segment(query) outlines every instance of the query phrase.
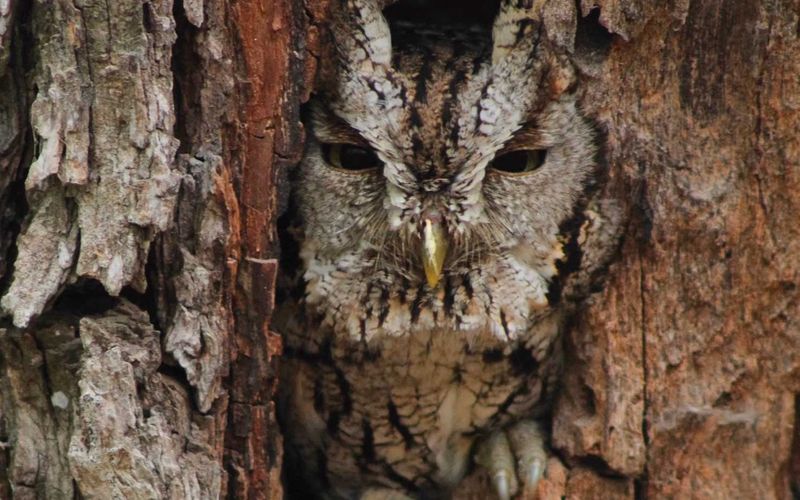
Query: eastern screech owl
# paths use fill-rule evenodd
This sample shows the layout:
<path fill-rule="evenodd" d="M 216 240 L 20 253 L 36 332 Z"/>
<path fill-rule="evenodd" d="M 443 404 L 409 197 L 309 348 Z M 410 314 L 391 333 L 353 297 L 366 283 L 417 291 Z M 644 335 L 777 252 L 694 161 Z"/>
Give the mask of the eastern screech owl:
<path fill-rule="evenodd" d="M 340 0 L 334 5 L 331 29 L 335 55 L 309 107 L 307 149 L 293 179 L 294 231 L 301 261 L 298 285 L 286 293 L 276 322 L 286 341 L 278 410 L 284 430 L 287 468 L 298 498 L 445 498 L 473 466 L 486 467 L 500 499 L 535 485 L 544 471 L 546 438 L 535 419 L 541 416 L 556 384 L 561 360 L 559 334 L 565 316 L 614 246 L 616 228 L 589 193 L 597 173 L 593 132 L 563 83 L 566 63 L 549 42 L 540 19 L 541 0 L 503 0 L 491 29 L 463 28 L 456 31 L 412 22 L 387 23 L 380 0 Z"/>

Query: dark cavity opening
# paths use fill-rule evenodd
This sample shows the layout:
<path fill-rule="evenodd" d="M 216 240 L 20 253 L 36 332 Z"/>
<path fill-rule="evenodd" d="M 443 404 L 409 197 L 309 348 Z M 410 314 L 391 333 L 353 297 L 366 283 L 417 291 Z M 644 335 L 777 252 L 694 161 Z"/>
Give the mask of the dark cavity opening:
<path fill-rule="evenodd" d="M 500 1 L 492 0 L 401 0 L 384 9 L 384 13 L 389 23 L 406 22 L 432 25 L 461 26 L 478 26 L 489 30 L 499 9 Z"/>
<path fill-rule="evenodd" d="M 575 48 L 578 54 L 590 59 L 593 62 L 601 62 L 610 52 L 613 36 L 599 21 L 601 11 L 599 7 L 595 7 L 585 16 L 579 15 L 576 29 Z M 580 14 L 580 5 L 577 10 Z"/>
<path fill-rule="evenodd" d="M 84 316 L 98 314 L 105 312 L 113 308 L 119 303 L 119 299 L 110 295 L 99 281 L 89 278 L 81 278 L 76 282 L 66 287 L 56 300 L 52 308 L 53 311 L 62 313 L 71 314 L 78 316 Z"/>
<path fill-rule="evenodd" d="M 173 85 L 173 95 L 176 111 L 175 116 L 174 135 L 180 140 L 179 153 L 193 153 L 193 140 L 197 135 L 196 125 L 204 122 L 200 115 L 202 107 L 200 92 L 203 86 L 204 71 L 197 71 L 198 68 L 202 68 L 204 63 L 196 50 L 196 41 L 200 34 L 200 30 L 191 24 L 186 16 L 182 1 L 176 1 L 173 5 L 173 15 L 176 25 L 177 40 L 173 46 L 171 67 L 174 80 Z"/>

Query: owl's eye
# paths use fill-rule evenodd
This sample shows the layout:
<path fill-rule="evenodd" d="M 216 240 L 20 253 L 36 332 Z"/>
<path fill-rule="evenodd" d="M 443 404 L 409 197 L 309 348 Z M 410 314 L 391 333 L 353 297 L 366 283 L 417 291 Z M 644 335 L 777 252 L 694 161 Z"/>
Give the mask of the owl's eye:
<path fill-rule="evenodd" d="M 322 144 L 323 157 L 327 163 L 336 168 L 352 171 L 362 171 L 372 169 L 381 166 L 382 163 L 373 150 L 350 144 L 334 143 Z"/>
<path fill-rule="evenodd" d="M 489 167 L 504 173 L 516 174 L 520 174 L 532 172 L 541 167 L 546 158 L 547 150 L 518 150 L 496 156 L 489 165 Z"/>

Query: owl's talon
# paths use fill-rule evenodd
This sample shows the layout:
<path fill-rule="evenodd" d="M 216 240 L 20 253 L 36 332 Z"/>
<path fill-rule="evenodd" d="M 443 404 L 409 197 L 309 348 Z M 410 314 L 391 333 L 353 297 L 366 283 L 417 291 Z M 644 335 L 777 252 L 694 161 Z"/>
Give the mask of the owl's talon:
<path fill-rule="evenodd" d="M 518 491 L 518 482 L 516 477 L 514 456 L 508 439 L 504 431 L 498 431 L 491 434 L 479 445 L 474 460 L 488 470 L 497 494 L 501 500 L 507 500 Z"/>
<path fill-rule="evenodd" d="M 500 471 L 494 475 L 493 479 L 493 483 L 499 500 L 510 500 L 509 484 L 508 475 L 506 471 Z"/>
<path fill-rule="evenodd" d="M 544 438 L 543 434 L 538 423 L 531 420 L 522 420 L 512 425 L 507 431 L 508 439 L 516 460 L 517 470 L 520 480 L 524 482 L 524 489 L 532 491 L 536 488 L 544 472 L 547 456 L 545 449 Z"/>
<path fill-rule="evenodd" d="M 527 488 L 535 488 L 542 476 L 544 471 L 543 465 L 539 460 L 535 460 L 532 464 L 527 467 L 527 472 L 525 476 L 524 482 Z"/>
<path fill-rule="evenodd" d="M 543 475 L 547 457 L 544 447 L 544 439 L 538 424 L 533 421 L 520 421 L 504 430 L 493 432 L 480 444 L 476 452 L 475 461 L 487 469 L 491 477 L 494 488 L 500 500 L 508 500 L 521 489 L 527 491 L 534 491 Z"/>

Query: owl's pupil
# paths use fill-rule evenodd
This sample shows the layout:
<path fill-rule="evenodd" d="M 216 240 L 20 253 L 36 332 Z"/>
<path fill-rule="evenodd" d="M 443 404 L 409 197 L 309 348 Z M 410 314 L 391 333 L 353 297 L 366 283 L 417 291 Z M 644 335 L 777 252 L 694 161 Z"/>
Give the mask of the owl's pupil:
<path fill-rule="evenodd" d="M 358 169 L 370 168 L 376 166 L 378 162 L 378 159 L 374 152 L 363 148 L 348 145 L 343 147 L 342 156 L 342 164 L 345 168 Z"/>
<path fill-rule="evenodd" d="M 490 167 L 501 172 L 512 173 L 522 173 L 531 172 L 537 169 L 544 163 L 547 152 L 546 150 L 517 150 L 497 156 L 491 163 Z"/>
<path fill-rule="evenodd" d="M 356 171 L 369 169 L 377 167 L 382 163 L 373 150 L 350 144 L 323 144 L 323 155 L 326 162 L 337 168 Z"/>

